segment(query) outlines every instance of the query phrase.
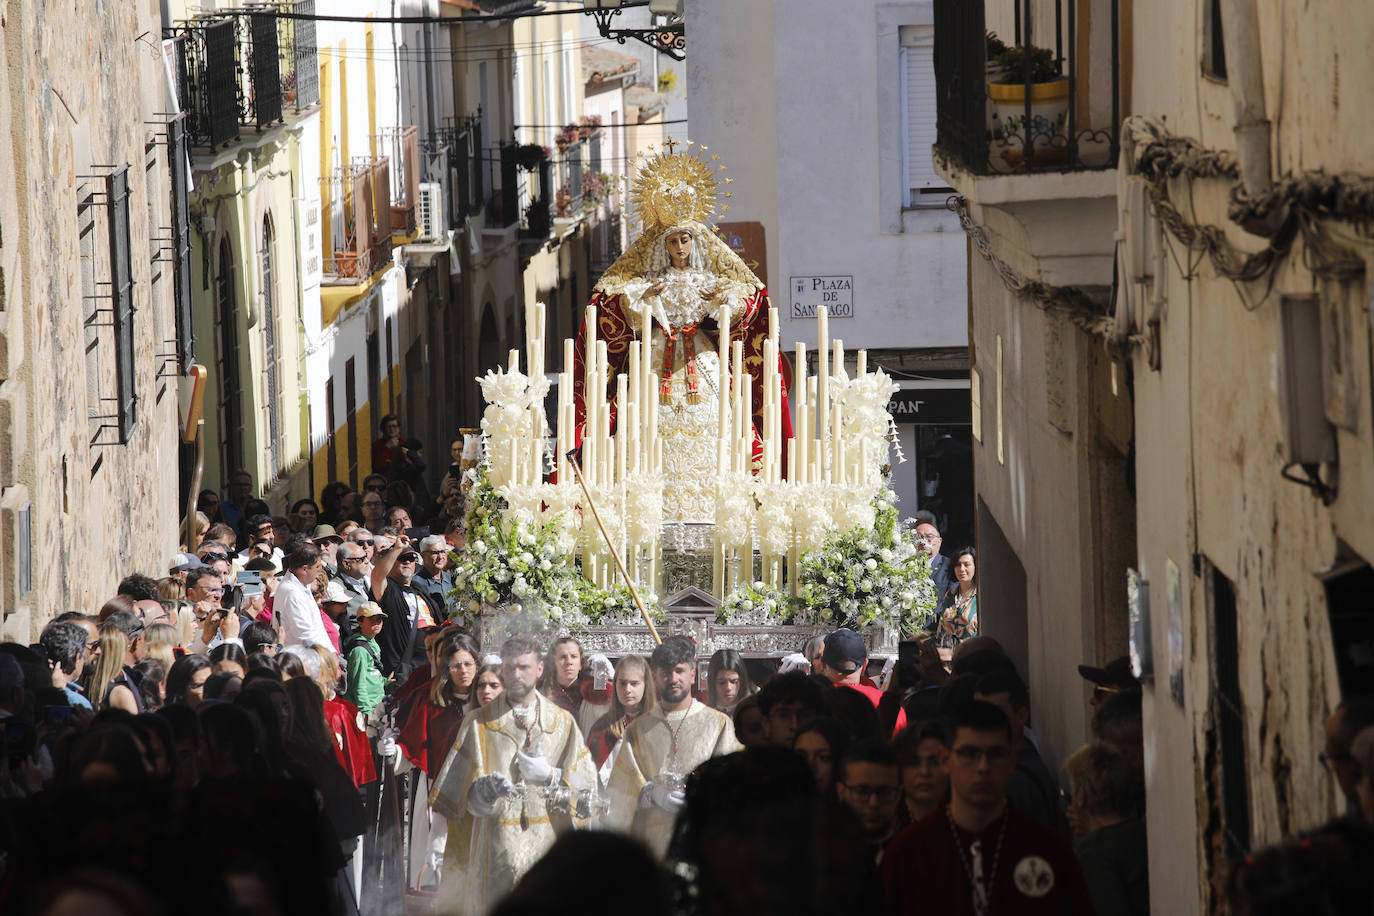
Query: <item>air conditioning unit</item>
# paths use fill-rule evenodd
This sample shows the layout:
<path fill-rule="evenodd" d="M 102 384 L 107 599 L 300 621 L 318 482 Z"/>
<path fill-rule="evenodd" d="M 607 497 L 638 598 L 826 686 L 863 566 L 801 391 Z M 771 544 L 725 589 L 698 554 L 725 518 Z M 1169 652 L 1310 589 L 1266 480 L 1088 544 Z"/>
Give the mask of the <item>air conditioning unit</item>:
<path fill-rule="evenodd" d="M 420 219 L 421 225 L 421 238 L 427 241 L 438 242 L 446 240 L 447 227 L 445 217 L 445 206 L 442 185 L 438 182 L 422 182 L 419 186 Z"/>

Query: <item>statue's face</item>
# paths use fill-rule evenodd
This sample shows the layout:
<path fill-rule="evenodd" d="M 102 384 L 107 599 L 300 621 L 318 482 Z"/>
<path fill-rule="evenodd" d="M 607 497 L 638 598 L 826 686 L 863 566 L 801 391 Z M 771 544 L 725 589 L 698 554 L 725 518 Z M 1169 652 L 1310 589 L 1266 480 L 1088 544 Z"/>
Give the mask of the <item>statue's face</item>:
<path fill-rule="evenodd" d="M 673 266 L 680 269 L 687 267 L 693 248 L 693 238 L 691 232 L 684 230 L 680 230 L 669 235 L 666 240 L 667 250 Z"/>

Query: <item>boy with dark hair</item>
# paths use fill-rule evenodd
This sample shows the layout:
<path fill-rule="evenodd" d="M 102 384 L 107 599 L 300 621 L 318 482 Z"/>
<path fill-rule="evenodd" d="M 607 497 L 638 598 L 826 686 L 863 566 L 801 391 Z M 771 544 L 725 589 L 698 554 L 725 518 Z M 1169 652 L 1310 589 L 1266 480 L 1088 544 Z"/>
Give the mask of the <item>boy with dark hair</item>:
<path fill-rule="evenodd" d="M 1007 792 L 1009 798 L 1018 809 L 1068 837 L 1068 827 L 1059 786 L 1027 734 L 1029 719 L 1029 696 L 1027 686 L 1014 669 L 1002 668 L 979 676 L 974 688 L 974 699 L 999 706 L 1013 724 L 1012 744 L 1016 761 Z"/>
<path fill-rule="evenodd" d="M 770 745 L 791 750 L 795 735 L 826 710 L 823 689 L 808 675 L 799 670 L 776 676 L 765 684 L 757 695 L 759 707 L 767 727 Z"/>
<path fill-rule="evenodd" d="M 899 765 L 896 754 L 888 742 L 875 738 L 868 738 L 851 743 L 841 755 L 836 772 L 836 788 L 840 801 L 854 813 L 862 829 L 875 863 L 880 863 L 884 848 L 896 831 L 898 810 L 901 796 Z"/>
<path fill-rule="evenodd" d="M 661 857 L 666 853 L 677 812 L 684 806 L 685 777 L 708 759 L 740 750 L 730 718 L 693 698 L 696 675 L 696 646 L 687 636 L 675 635 L 665 638 L 649 657 L 649 668 L 657 693 L 657 705 L 631 723 L 617 748 L 609 783 L 611 806 L 607 818 L 608 825 L 631 831 Z"/>
<path fill-rule="evenodd" d="M 903 831 L 889 844 L 881 866 L 888 914 L 968 914 L 1015 913 L 1021 916 L 1089 916 L 1094 912 L 1082 873 L 1066 838 L 1008 804 L 1006 787 L 1014 768 L 1013 723 L 998 706 L 975 700 L 952 711 L 946 720 L 946 743 L 940 750 L 941 766 L 949 775 L 951 796 L 942 816 L 932 815 Z"/>

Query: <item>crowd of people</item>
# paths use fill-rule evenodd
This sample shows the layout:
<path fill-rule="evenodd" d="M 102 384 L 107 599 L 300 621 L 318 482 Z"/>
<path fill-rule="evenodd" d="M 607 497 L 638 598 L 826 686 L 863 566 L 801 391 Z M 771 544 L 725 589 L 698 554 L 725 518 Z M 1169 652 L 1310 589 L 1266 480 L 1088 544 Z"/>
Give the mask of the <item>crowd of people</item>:
<path fill-rule="evenodd" d="M 452 553 L 463 550 L 457 460 L 435 499 L 417 485 L 422 450 L 385 417 L 373 466 L 360 494 L 335 484 L 277 517 L 252 498 L 252 478 L 235 473 L 225 496 L 202 495 L 203 525 L 159 579 L 132 572 L 99 609 L 56 612 L 34 645 L 0 644 L 0 718 L 5 722 L 0 797 L 0 911 L 22 913 L 547 913 L 580 899 L 642 913 L 1090 914 L 1128 916 L 1149 913 L 1141 688 L 1125 659 L 1079 671 L 1092 686 L 1092 741 L 1059 762 L 1042 755 L 1025 678 L 996 641 L 978 633 L 975 551 L 943 555 L 933 518 L 917 519 L 942 601 L 932 626 L 901 660 L 871 658 L 859 633 L 837 629 L 779 661 L 722 649 L 706 658 L 686 635 L 666 635 L 648 656 L 589 653 L 575 636 L 514 636 L 495 646 L 449 621 Z M 1238 913 L 1349 912 L 1348 900 L 1369 902 L 1374 804 L 1374 700 L 1354 700 L 1335 712 L 1324 757 L 1356 813 L 1315 832 L 1236 862 L 1226 889 Z"/>

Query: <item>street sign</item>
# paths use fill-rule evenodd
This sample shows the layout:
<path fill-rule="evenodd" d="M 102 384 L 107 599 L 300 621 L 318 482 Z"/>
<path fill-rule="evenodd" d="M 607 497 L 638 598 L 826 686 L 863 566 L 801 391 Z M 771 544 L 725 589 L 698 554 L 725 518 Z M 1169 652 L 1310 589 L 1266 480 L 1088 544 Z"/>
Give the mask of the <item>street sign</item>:
<path fill-rule="evenodd" d="M 791 296 L 790 317 L 796 319 L 815 319 L 817 306 L 825 305 L 830 319 L 854 317 L 853 288 L 853 276 L 827 276 L 791 277 L 789 284 Z"/>

